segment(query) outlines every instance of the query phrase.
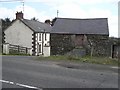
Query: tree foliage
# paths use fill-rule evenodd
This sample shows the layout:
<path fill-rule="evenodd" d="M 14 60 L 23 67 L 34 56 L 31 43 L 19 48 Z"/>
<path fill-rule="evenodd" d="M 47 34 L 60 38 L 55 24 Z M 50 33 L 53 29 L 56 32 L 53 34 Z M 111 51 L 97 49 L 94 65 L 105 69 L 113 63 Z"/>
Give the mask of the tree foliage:
<path fill-rule="evenodd" d="M 56 20 L 56 18 L 54 18 L 51 22 L 51 26 L 53 26 Z"/>
<path fill-rule="evenodd" d="M 31 18 L 31 20 L 37 21 L 39 20 L 35 17 Z"/>
<path fill-rule="evenodd" d="M 4 18 L 6 19 L 1 19 L 2 23 L 2 43 L 4 43 L 4 30 L 10 25 L 12 21 L 11 22 L 10 18 Z"/>
<path fill-rule="evenodd" d="M 48 18 L 47 21 L 46 19 L 44 23 L 52 25 L 51 24 L 51 22 Z"/>
<path fill-rule="evenodd" d="M 6 19 L 2 19 L 2 30 L 4 30 L 9 26 L 12 21 L 11 22 L 10 18 L 4 18 Z"/>

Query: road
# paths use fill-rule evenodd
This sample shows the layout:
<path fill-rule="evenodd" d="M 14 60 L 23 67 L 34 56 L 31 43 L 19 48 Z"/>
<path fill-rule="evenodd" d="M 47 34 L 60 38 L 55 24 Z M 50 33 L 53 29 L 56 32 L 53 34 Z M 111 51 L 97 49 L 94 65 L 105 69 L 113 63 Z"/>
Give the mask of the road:
<path fill-rule="evenodd" d="M 117 67 L 101 65 L 95 65 L 84 63 L 74 63 L 62 61 L 51 61 L 47 60 L 47 61 L 42 60 L 40 61 L 36 60 L 36 57 L 26 56 L 3 56 L 2 63 L 2 80 L 0 80 L 1 83 L 2 81 L 2 87 L 5 88 L 31 88 L 40 89 L 42 90 L 42 88 L 118 88 L 118 71 Z"/>

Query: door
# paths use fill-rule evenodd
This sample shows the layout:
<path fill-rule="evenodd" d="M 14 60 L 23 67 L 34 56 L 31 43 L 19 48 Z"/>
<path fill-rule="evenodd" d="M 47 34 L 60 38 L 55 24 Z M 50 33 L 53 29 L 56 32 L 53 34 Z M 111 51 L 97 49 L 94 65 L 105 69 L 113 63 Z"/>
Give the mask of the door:
<path fill-rule="evenodd" d="M 41 43 L 38 43 L 37 48 L 37 55 L 42 55 L 42 47 Z"/>

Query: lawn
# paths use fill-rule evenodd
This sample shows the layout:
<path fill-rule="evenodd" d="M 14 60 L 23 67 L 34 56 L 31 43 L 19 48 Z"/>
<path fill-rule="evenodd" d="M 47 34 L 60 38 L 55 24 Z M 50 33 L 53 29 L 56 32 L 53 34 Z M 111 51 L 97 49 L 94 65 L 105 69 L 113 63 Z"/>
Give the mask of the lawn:
<path fill-rule="evenodd" d="M 55 56 L 43 57 L 39 57 L 38 61 L 39 60 L 64 60 L 65 62 L 65 60 L 73 62 L 80 62 L 89 63 L 98 64 L 111 65 L 118 66 L 118 59 L 106 57 L 92 57 L 88 56 L 82 57 L 68 56 L 63 56 L 65 55 L 62 56 L 58 55 L 60 56 Z M 120 62 L 119 63 L 120 65 Z"/>

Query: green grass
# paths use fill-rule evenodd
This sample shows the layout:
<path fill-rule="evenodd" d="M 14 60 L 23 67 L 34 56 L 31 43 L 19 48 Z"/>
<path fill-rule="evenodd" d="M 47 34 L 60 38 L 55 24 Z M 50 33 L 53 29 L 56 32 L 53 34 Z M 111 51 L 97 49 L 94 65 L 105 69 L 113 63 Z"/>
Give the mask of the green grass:
<path fill-rule="evenodd" d="M 78 62 L 82 62 L 96 64 L 100 64 L 109 65 L 113 65 L 117 66 L 118 64 L 118 59 L 115 59 L 107 57 L 92 57 L 88 56 L 82 57 L 68 56 L 50 56 L 48 57 L 39 57 L 38 61 L 39 60 L 65 60 L 63 61 L 67 60 L 66 61 Z M 120 62 L 119 63 L 120 65 Z"/>
<path fill-rule="evenodd" d="M 118 59 L 115 59 L 107 57 L 83 57 L 83 59 L 85 62 L 99 64 L 104 64 L 105 66 L 105 64 L 109 65 L 113 65 L 118 66 Z"/>

